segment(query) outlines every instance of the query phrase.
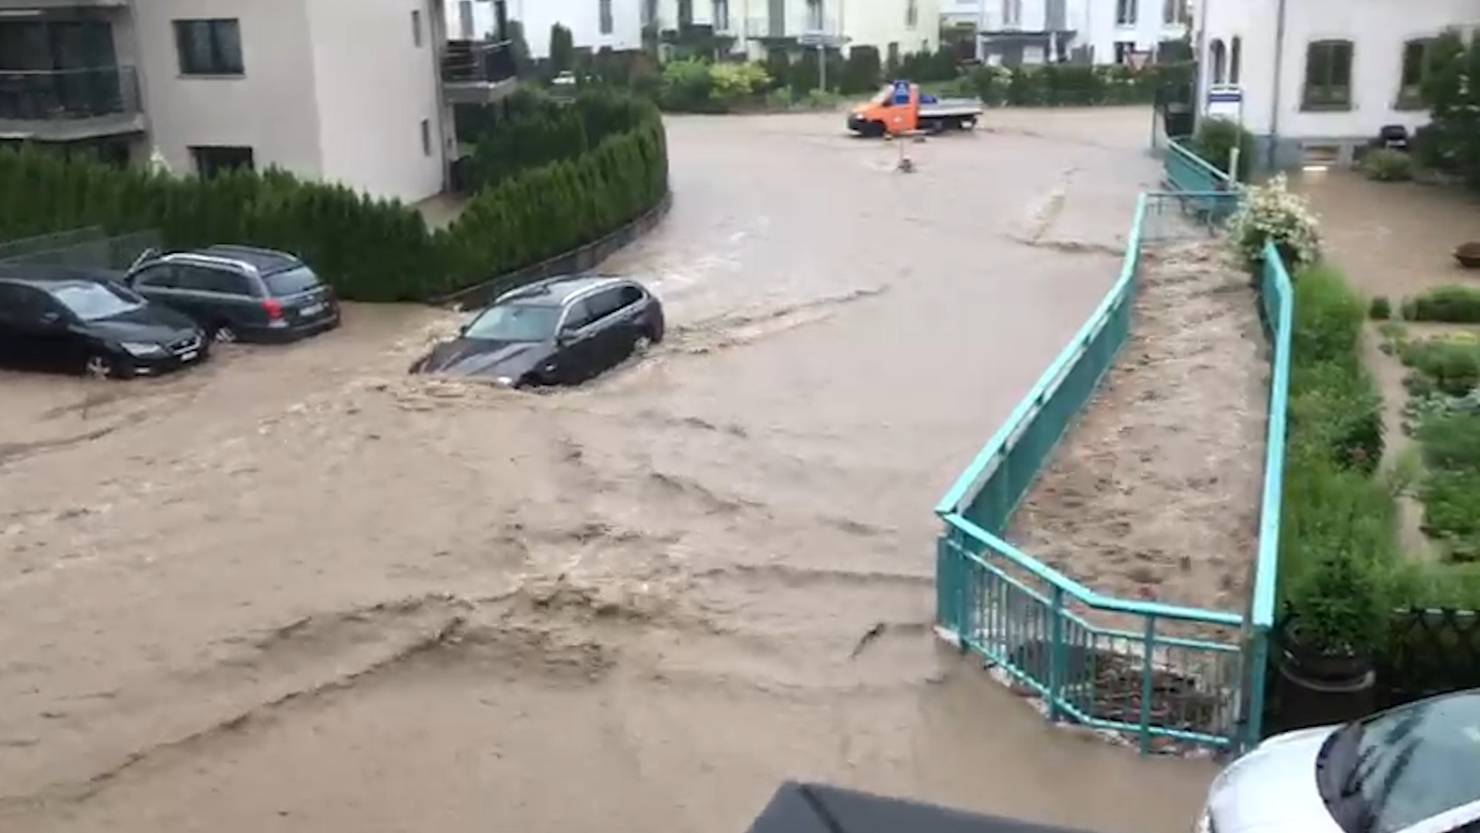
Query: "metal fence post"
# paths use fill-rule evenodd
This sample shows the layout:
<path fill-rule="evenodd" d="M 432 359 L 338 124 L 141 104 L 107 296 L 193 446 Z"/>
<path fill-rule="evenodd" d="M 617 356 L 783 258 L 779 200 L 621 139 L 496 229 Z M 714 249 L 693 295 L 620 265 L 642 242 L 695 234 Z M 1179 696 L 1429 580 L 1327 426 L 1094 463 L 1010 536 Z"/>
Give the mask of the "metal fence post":
<path fill-rule="evenodd" d="M 1151 752 L 1151 735 L 1150 731 L 1151 713 L 1151 703 L 1153 695 L 1153 677 L 1154 669 L 1153 658 L 1156 618 L 1155 614 L 1147 614 L 1144 632 L 1142 682 L 1140 710 L 1140 750 L 1143 755 Z"/>
<path fill-rule="evenodd" d="M 1254 634 L 1250 647 L 1252 655 L 1248 665 L 1250 677 L 1245 683 L 1248 713 L 1245 734 L 1243 741 L 1244 749 L 1251 749 L 1259 743 L 1262 738 L 1265 695 L 1268 667 L 1269 629 L 1255 625 L 1253 630 Z"/>
<path fill-rule="evenodd" d="M 1050 647 L 1048 677 L 1048 704 L 1050 721 L 1057 722 L 1060 718 L 1060 708 L 1061 688 L 1063 684 L 1063 588 L 1055 584 L 1053 589 L 1052 598 L 1050 633 Z"/>

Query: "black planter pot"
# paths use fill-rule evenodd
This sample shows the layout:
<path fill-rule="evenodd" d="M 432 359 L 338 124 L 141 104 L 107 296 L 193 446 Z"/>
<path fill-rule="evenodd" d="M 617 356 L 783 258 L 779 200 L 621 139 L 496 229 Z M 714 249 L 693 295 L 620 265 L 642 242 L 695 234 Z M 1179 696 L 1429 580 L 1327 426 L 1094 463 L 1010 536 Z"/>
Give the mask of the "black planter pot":
<path fill-rule="evenodd" d="M 1284 638 L 1278 662 L 1279 678 L 1277 682 L 1280 706 L 1280 724 L 1287 729 L 1342 723 L 1371 714 L 1375 709 L 1375 673 L 1371 659 L 1355 654 L 1330 654 L 1319 651 L 1301 641 L 1293 628 Z"/>

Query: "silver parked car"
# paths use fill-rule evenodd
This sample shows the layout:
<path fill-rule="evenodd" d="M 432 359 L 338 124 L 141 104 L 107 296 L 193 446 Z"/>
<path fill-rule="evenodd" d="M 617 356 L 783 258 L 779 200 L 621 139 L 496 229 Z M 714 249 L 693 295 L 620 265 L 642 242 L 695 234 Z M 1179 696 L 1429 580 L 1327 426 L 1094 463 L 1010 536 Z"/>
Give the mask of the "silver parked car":
<path fill-rule="evenodd" d="M 1337 727 L 1306 729 L 1272 737 L 1227 767 L 1212 783 L 1206 809 L 1197 826 L 1201 833 L 1480 833 L 1480 693 L 1479 689 L 1422 700 Z"/>

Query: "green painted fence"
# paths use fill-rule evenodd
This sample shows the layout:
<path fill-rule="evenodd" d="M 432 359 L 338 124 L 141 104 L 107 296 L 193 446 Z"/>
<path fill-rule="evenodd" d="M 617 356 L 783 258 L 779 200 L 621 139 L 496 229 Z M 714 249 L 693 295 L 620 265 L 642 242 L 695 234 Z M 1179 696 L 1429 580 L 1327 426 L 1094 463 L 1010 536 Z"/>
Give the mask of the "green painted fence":
<path fill-rule="evenodd" d="M 1265 312 L 1275 350 L 1261 530 L 1250 610 L 1244 615 L 1106 597 L 1058 572 L 1002 539 L 1008 522 L 1057 443 L 1111 365 L 1128 334 L 1145 242 L 1214 228 L 1204 206 L 1239 200 L 1238 191 L 1207 193 L 1152 193 L 1139 197 L 1119 278 L 1089 319 L 936 507 L 946 526 L 937 545 L 937 602 L 939 631 L 962 648 L 978 654 L 1019 683 L 1041 695 L 1053 720 L 1067 719 L 1098 728 L 1135 734 L 1145 752 L 1161 740 L 1237 749 L 1258 738 L 1277 553 L 1289 347 L 1289 281 L 1276 255 L 1262 276 Z"/>
<path fill-rule="evenodd" d="M 1238 190 L 1239 186 L 1230 176 L 1206 161 L 1192 149 L 1188 139 L 1171 139 L 1168 144 L 1164 160 L 1164 184 L 1169 191 L 1183 195 L 1185 208 L 1203 213 L 1211 223 L 1221 223 L 1236 209 L 1238 203 L 1223 196 L 1226 192 Z"/>

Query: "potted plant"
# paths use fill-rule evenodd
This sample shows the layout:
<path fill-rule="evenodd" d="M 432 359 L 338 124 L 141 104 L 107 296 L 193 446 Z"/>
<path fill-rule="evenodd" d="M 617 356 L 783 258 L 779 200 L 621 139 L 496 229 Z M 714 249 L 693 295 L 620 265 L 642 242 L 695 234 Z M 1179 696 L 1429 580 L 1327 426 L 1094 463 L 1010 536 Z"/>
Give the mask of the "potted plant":
<path fill-rule="evenodd" d="M 1369 562 L 1343 551 L 1325 553 L 1295 587 L 1289 599 L 1291 614 L 1280 640 L 1279 669 L 1285 685 L 1281 705 L 1291 725 L 1319 725 L 1350 719 L 1371 712 L 1375 678 L 1373 658 L 1387 628 L 1387 615 L 1375 570 Z"/>

